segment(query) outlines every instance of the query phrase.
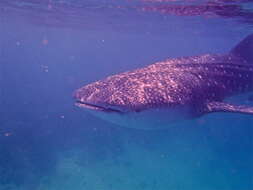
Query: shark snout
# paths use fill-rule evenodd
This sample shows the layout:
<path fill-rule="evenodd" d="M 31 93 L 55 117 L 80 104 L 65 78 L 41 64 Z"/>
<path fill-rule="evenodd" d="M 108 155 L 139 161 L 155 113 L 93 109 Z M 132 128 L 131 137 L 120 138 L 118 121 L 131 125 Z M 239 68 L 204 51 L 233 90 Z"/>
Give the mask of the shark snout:
<path fill-rule="evenodd" d="M 105 91 L 97 90 L 98 89 L 93 90 L 89 88 L 86 88 L 90 86 L 88 86 L 77 90 L 73 95 L 73 97 L 75 100 L 75 105 L 81 108 L 84 108 L 89 110 L 100 111 L 110 113 L 114 112 L 115 113 L 123 113 L 124 111 L 121 107 L 113 104 L 109 101 L 111 99 L 110 98 L 109 94 L 104 92 Z"/>
<path fill-rule="evenodd" d="M 124 113 L 124 111 L 119 108 L 119 107 L 106 104 L 106 103 L 89 102 L 85 101 L 77 100 L 76 101 L 75 105 L 79 107 L 87 109 L 96 111 L 100 111 L 110 113 L 114 112 L 115 113 Z"/>

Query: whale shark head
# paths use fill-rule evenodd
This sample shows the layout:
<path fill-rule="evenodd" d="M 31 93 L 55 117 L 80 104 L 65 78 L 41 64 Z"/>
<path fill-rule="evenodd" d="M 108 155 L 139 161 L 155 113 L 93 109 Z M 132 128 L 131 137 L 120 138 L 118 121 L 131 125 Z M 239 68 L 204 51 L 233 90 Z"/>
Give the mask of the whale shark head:
<path fill-rule="evenodd" d="M 157 73 L 152 74 L 144 72 L 139 72 L 143 70 L 136 70 L 131 72 L 127 72 L 120 74 L 111 76 L 105 79 L 87 85 L 77 90 L 74 94 L 77 106 L 85 109 L 94 115 L 118 125 L 133 128 L 143 128 L 148 129 L 159 128 L 163 128 L 169 124 L 175 122 L 178 118 L 182 118 L 185 116 L 181 111 L 187 109 L 173 101 L 173 98 L 169 94 L 169 90 L 162 76 Z"/>
<path fill-rule="evenodd" d="M 128 112 L 131 108 L 130 104 L 133 107 L 134 102 L 131 102 L 124 93 L 120 86 L 120 84 L 116 85 L 113 81 L 113 79 L 110 80 L 94 82 L 79 89 L 75 92 L 74 96 L 76 100 L 76 104 L 80 107 L 86 108 L 90 110 L 107 113 L 123 114 Z"/>

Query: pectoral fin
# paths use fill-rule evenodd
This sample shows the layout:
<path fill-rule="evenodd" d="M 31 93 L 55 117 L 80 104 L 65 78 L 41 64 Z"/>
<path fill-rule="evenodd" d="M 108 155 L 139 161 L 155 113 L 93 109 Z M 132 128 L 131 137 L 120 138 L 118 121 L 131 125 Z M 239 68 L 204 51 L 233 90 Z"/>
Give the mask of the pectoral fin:
<path fill-rule="evenodd" d="M 253 106 L 237 105 L 235 105 L 223 102 L 210 102 L 207 104 L 207 108 L 209 112 L 228 112 L 235 113 L 248 114 L 253 115 Z"/>

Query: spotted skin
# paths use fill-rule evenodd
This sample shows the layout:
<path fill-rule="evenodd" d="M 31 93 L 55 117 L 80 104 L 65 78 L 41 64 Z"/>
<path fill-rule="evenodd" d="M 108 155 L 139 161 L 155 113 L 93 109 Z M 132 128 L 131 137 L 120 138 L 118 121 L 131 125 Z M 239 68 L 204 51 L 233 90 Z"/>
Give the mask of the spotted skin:
<path fill-rule="evenodd" d="M 87 85 L 79 89 L 75 92 L 74 96 L 77 101 L 77 106 L 94 110 L 99 112 L 116 113 L 123 116 L 132 113 L 139 113 L 154 110 L 170 110 L 169 114 L 173 113 L 173 109 L 182 109 L 182 115 L 187 116 L 182 118 L 179 117 L 178 120 L 195 118 L 212 111 L 229 111 L 229 106 L 217 103 L 223 101 L 227 97 L 251 91 L 253 90 L 253 65 L 252 60 L 239 55 L 236 53 L 232 52 L 225 55 L 214 55 L 208 54 L 197 56 L 170 59 L 150 65 L 146 67 L 123 73 L 107 77 L 107 78 Z M 232 112 L 236 112 L 236 107 L 234 107 Z M 176 115 L 181 115 L 181 111 Z M 244 111 L 237 111 L 242 113 Z"/>

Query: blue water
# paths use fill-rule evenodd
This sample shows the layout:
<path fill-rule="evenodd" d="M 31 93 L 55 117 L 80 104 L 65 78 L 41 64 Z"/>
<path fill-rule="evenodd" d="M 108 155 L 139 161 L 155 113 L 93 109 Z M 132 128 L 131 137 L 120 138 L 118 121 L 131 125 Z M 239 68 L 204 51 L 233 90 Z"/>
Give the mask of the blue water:
<path fill-rule="evenodd" d="M 123 128 L 103 121 L 75 107 L 72 97 L 73 91 L 88 83 L 116 73 L 137 68 L 172 57 L 195 55 L 206 53 L 226 53 L 243 38 L 253 32 L 253 4 L 251 0 L 231 1 L 220 0 L 206 1 L 176 1 L 162 0 L 158 1 L 126 0 L 42 0 L 0 0 L 0 7 L 0 190 L 202 190 L 253 190 L 253 117 L 236 114 L 210 114 L 182 127 L 169 127 L 165 130 L 149 131 Z M 253 105 L 244 96 L 237 101 Z M 208 5 L 213 4 L 212 9 Z"/>

